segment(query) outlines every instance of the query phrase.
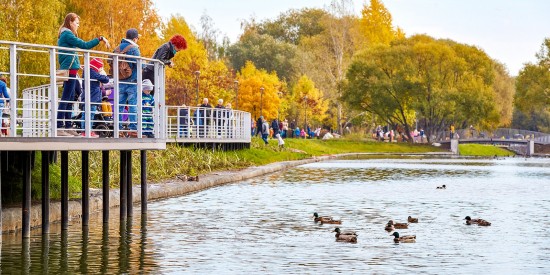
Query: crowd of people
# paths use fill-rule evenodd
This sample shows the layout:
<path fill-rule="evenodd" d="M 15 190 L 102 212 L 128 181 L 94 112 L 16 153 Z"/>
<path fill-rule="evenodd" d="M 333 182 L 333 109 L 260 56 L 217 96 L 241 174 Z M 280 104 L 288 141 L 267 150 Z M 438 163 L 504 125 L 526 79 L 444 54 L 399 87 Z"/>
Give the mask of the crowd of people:
<path fill-rule="evenodd" d="M 118 89 L 119 93 L 118 97 L 119 120 L 126 123 L 120 123 L 119 129 L 126 131 L 119 134 L 123 136 L 137 137 L 137 128 L 136 117 L 138 113 L 137 107 L 138 91 L 137 81 L 138 77 L 138 70 L 142 70 L 142 107 L 139 111 L 142 115 L 142 137 L 154 138 L 154 123 L 153 118 L 155 74 L 152 64 L 145 64 L 143 68 L 138 68 L 136 58 L 119 58 L 119 72 L 111 72 L 111 75 L 118 74 L 120 82 Z M 74 125 L 73 110 L 73 102 L 77 101 L 84 102 L 84 94 L 78 76 L 81 65 L 76 52 L 68 50 L 60 50 L 58 55 L 59 69 L 68 71 L 68 77 L 63 83 L 63 90 L 57 113 L 57 136 L 69 137 L 85 135 L 76 131 Z M 84 89 L 89 89 L 90 95 L 90 116 L 95 119 L 98 114 L 104 119 L 112 121 L 113 93 L 112 79 L 108 77 L 104 69 L 102 58 L 93 58 L 90 62 L 90 88 L 82 85 Z M 80 26 L 80 17 L 74 13 L 68 13 L 58 33 L 58 46 L 68 48 L 92 49 L 102 42 L 109 48 L 111 47 L 108 39 L 103 36 L 99 36 L 89 41 L 85 41 L 78 37 L 78 30 Z M 176 53 L 187 48 L 187 42 L 183 36 L 176 34 L 156 50 L 152 58 L 160 60 L 165 66 L 174 67 L 172 60 Z M 141 56 L 138 43 L 140 36 L 137 29 L 131 28 L 126 31 L 125 37 L 120 42 L 113 52 L 137 57 Z M 82 121 L 79 128 L 85 131 L 86 125 Z M 82 113 L 86 112 L 84 104 L 80 104 Z M 91 138 L 100 136 L 92 131 Z M 83 121 L 86 116 L 79 118 Z"/>

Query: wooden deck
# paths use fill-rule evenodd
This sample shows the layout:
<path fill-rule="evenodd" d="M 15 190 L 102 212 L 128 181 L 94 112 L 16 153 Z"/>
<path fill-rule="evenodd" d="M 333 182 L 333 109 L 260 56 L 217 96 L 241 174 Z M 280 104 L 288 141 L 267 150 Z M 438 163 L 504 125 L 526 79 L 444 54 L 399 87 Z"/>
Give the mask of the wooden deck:
<path fill-rule="evenodd" d="M 166 140 L 162 139 L 140 138 L 94 138 L 66 137 L 44 138 L 22 137 L 0 137 L 0 151 L 39 151 L 43 150 L 52 151 L 91 151 L 114 150 L 162 150 L 166 149 Z"/>

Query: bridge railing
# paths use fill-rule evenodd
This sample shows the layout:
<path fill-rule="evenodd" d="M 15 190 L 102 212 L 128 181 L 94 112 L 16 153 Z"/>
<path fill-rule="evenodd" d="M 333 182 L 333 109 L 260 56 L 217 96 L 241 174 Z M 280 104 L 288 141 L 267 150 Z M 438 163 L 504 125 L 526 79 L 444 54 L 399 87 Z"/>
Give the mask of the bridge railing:
<path fill-rule="evenodd" d="M 3 114 L 1 130 L 3 136 L 14 137 L 54 137 L 58 136 L 57 122 L 67 122 L 78 128 L 79 124 L 84 137 L 92 137 L 92 131 L 104 136 L 118 137 L 131 135 L 139 138 L 147 136 L 144 127 L 148 123 L 153 126 L 152 134 L 157 138 L 164 139 L 166 134 L 166 120 L 160 118 L 165 112 L 164 64 L 158 60 L 97 51 L 5 41 L 0 41 L 0 75 L 9 77 L 10 97 L 9 106 L 0 107 Z M 94 80 L 90 78 L 90 59 L 99 58 L 106 64 L 111 60 L 113 65 L 113 72 L 118 72 L 119 58 L 123 57 L 135 58 L 135 61 L 126 60 L 126 62 L 137 65 L 137 82 L 129 82 L 119 79 L 118 73 L 114 73 L 110 82 L 111 91 L 112 119 L 105 120 L 106 113 L 98 110 L 97 102 L 91 102 L 90 85 Z M 68 110 L 71 114 L 69 119 L 58 118 L 58 105 L 61 101 L 62 83 L 69 79 L 75 79 L 81 83 L 83 99 L 75 98 L 63 102 L 73 107 Z M 79 76 L 72 78 L 59 78 L 56 74 L 58 57 L 60 54 L 72 56 L 83 60 L 82 65 L 83 77 Z M 142 92 L 142 69 L 146 66 L 151 66 L 154 70 L 154 104 L 151 114 L 143 114 Z M 137 99 L 135 104 L 120 104 L 120 84 L 124 84 L 136 86 L 137 91 L 136 95 Z M 124 109 L 131 110 L 135 108 L 136 112 L 128 118 L 136 117 L 134 124 L 124 120 Z M 9 64 L 9 71 L 5 70 L 2 66 Z M 22 67 L 21 63 L 30 64 Z M 22 72 L 21 67 L 27 68 Z"/>
<path fill-rule="evenodd" d="M 525 130 L 508 128 L 499 128 L 492 132 L 486 131 L 478 131 L 474 129 L 459 129 L 455 131 L 455 138 L 457 138 L 457 134 L 460 139 L 505 139 L 528 140 L 534 140 L 537 142 L 548 144 L 550 143 L 550 134 L 546 133 Z M 450 139 L 450 130 L 438 132 L 434 136 L 436 141 L 442 141 Z"/>
<path fill-rule="evenodd" d="M 167 139 L 179 142 L 210 142 L 214 141 L 225 142 L 250 142 L 251 138 L 251 113 L 229 109 L 194 107 L 172 106 L 166 106 L 166 120 L 167 130 L 166 135 Z"/>

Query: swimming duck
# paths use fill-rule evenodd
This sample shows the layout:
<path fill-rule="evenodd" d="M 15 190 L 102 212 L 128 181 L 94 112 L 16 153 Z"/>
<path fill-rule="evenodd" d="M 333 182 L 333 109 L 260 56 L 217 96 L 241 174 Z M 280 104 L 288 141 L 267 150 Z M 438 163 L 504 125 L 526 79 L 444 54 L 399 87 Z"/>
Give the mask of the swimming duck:
<path fill-rule="evenodd" d="M 394 232 L 394 233 L 389 236 L 394 236 L 394 242 L 397 243 L 415 243 L 416 239 L 416 237 L 415 235 L 411 235 L 401 236 L 401 238 L 398 232 Z"/>
<path fill-rule="evenodd" d="M 408 224 L 406 223 L 394 223 L 393 220 L 390 220 L 388 223 L 388 225 L 392 224 L 394 228 L 397 229 L 408 229 Z"/>
<path fill-rule="evenodd" d="M 411 223 L 418 223 L 418 218 L 413 218 L 410 216 L 408 216 L 408 222 Z"/>
<path fill-rule="evenodd" d="M 335 232 L 341 235 L 352 235 L 357 236 L 358 234 L 356 232 L 352 231 L 341 231 L 340 228 L 336 227 L 333 232 Z"/>
<path fill-rule="evenodd" d="M 446 185 L 444 185 L 436 187 L 436 189 L 446 189 Z"/>
<path fill-rule="evenodd" d="M 388 222 L 385 228 L 386 231 L 390 231 L 390 232 L 394 230 L 395 229 L 392 223 Z"/>
<path fill-rule="evenodd" d="M 357 236 L 355 232 L 341 232 L 339 228 L 337 228 L 333 231 L 336 232 L 335 237 L 336 237 L 336 241 L 343 242 L 357 243 Z"/>
<path fill-rule="evenodd" d="M 321 222 L 321 224 L 325 223 L 330 224 L 340 224 L 342 223 L 341 220 L 335 220 L 331 217 L 327 216 L 319 216 L 318 213 L 315 212 L 314 215 L 314 222 Z"/>
<path fill-rule="evenodd" d="M 491 223 L 485 220 L 481 219 L 471 219 L 470 215 L 465 217 L 466 223 L 467 225 L 476 224 L 479 226 L 490 226 L 491 224 Z"/>

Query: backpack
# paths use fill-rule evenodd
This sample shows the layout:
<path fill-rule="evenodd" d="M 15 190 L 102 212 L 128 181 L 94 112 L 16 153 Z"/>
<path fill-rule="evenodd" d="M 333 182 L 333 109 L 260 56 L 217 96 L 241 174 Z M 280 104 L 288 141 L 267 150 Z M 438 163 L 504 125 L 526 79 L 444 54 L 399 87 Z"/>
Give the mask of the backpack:
<path fill-rule="evenodd" d="M 124 80 L 129 78 L 132 74 L 132 69 L 130 65 L 126 60 L 124 57 L 119 57 L 118 66 L 118 74 L 119 80 Z M 121 52 L 119 45 L 113 52 L 116 53 L 121 54 L 125 54 L 131 49 L 135 47 L 136 46 L 129 44 L 131 45 L 126 46 Z M 109 65 L 110 67 L 109 71 L 109 75 L 113 76 L 113 60 L 108 60 Z"/>

